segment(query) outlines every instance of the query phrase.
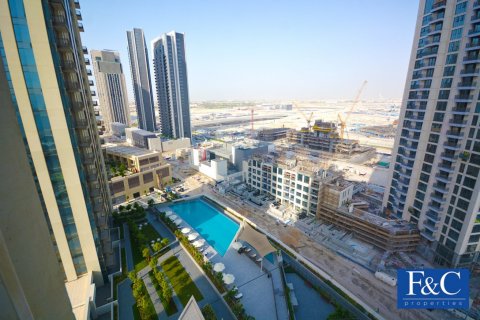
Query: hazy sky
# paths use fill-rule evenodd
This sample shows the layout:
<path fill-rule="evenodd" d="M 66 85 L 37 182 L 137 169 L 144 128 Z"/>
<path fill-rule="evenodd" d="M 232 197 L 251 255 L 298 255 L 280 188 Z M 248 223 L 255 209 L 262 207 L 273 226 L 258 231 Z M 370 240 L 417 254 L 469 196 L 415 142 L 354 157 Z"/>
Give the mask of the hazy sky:
<path fill-rule="evenodd" d="M 134 1 L 120 0 L 111 1 L 91 0 L 81 0 L 81 8 L 85 30 L 82 36 L 83 42 L 90 49 L 112 49 L 120 52 L 131 100 L 133 100 L 127 46 L 126 31 L 136 27 L 144 29 L 150 60 L 152 59 L 150 41 L 163 33 L 173 30 L 185 33 L 186 49 L 190 95 L 191 101 L 206 100 L 266 99 L 285 100 L 350 99 L 354 97 L 363 80 L 370 81 L 362 98 L 401 98 L 403 91 L 412 43 L 418 4 L 418 0 L 350 0 L 338 1 L 266 0 L 218 1 L 210 0 L 170 1 L 138 0 Z"/>

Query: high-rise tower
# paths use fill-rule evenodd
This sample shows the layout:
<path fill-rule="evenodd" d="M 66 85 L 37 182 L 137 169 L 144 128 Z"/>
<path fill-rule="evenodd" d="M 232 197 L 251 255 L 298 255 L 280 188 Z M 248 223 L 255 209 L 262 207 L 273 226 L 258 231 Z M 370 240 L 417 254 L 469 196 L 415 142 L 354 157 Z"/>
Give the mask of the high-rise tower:
<path fill-rule="evenodd" d="M 83 29 L 78 1 L 71 0 L 57 1 L 52 0 L 27 2 L 20 0 L 0 0 L 0 54 L 10 88 L 11 101 L 16 113 L 38 193 L 51 234 L 52 242 L 62 267 L 65 281 L 70 282 L 91 273 L 97 285 L 102 283 L 105 275 L 106 265 L 111 258 L 111 248 L 108 229 L 108 216 L 111 209 L 110 198 L 96 124 L 87 70 L 89 59 L 84 57 L 86 50 L 81 44 L 80 33 Z"/>
<path fill-rule="evenodd" d="M 157 101 L 160 113 L 160 132 L 165 136 L 175 138 L 191 138 L 191 129 L 187 71 L 185 53 L 184 34 L 172 31 L 172 32 L 164 34 L 160 37 L 152 41 L 152 45 L 154 57 L 154 67 L 157 96 Z"/>
<path fill-rule="evenodd" d="M 151 80 L 147 47 L 146 46 L 144 34 L 142 29 L 134 28 L 133 31 L 127 31 L 127 35 L 128 47 L 133 86 L 138 120 L 138 127 L 141 129 L 153 132 L 156 130 L 156 125 Z"/>
<path fill-rule="evenodd" d="M 111 131 L 110 123 L 115 122 L 123 123 L 128 126 L 130 125 L 130 119 L 128 107 L 128 100 L 124 74 L 118 51 L 106 50 L 91 50 L 91 55 L 98 94 L 100 102 L 100 106 L 107 133 Z"/>
<path fill-rule="evenodd" d="M 479 257 L 480 243 L 480 184 L 479 180 L 480 162 L 480 106 L 479 102 L 480 76 L 480 3 L 476 1 L 421 0 L 420 5 L 398 129 L 392 160 L 390 185 L 386 189 L 384 204 L 389 214 L 417 223 L 427 248 L 426 255 L 439 264 L 451 266 L 469 266 Z"/>

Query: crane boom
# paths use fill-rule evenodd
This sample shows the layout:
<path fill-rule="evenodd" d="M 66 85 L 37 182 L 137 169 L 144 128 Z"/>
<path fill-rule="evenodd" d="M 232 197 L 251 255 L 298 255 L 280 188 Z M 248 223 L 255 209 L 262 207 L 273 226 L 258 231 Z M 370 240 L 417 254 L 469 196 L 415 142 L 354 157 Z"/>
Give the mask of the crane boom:
<path fill-rule="evenodd" d="M 345 118 L 342 118 L 341 114 L 339 112 L 338 116 L 338 119 L 340 123 L 340 137 L 343 142 L 344 138 L 344 133 L 346 128 L 347 122 L 352 112 L 358 104 L 360 100 L 360 97 L 364 89 L 368 82 L 365 80 L 358 91 L 353 103 L 349 110 L 346 113 Z"/>

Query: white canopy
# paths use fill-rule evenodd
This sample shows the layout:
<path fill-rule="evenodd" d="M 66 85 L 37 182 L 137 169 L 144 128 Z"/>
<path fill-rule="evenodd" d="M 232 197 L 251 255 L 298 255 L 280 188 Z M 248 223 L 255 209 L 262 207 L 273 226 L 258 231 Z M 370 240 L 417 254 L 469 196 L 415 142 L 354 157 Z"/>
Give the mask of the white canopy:
<path fill-rule="evenodd" d="M 205 240 L 203 239 L 199 239 L 201 240 L 195 240 L 197 241 L 193 242 L 193 246 L 198 247 L 196 248 L 203 246 L 205 242 Z"/>
<path fill-rule="evenodd" d="M 199 235 L 198 233 L 192 233 L 188 236 L 188 240 L 191 241 L 195 240 Z"/>
<path fill-rule="evenodd" d="M 270 243 L 267 237 L 263 234 L 257 231 L 251 227 L 248 223 L 244 222 L 241 230 L 238 235 L 237 239 L 244 240 L 249 244 L 257 251 L 259 255 L 263 257 L 272 252 L 275 252 L 276 250 Z"/>
<path fill-rule="evenodd" d="M 182 234 L 186 234 L 190 233 L 191 229 L 186 227 L 181 230 Z"/>
<path fill-rule="evenodd" d="M 233 283 L 235 279 L 234 275 L 230 274 L 227 274 L 223 273 L 223 280 L 226 285 L 232 284 Z"/>
<path fill-rule="evenodd" d="M 214 271 L 217 272 L 221 272 L 225 270 L 225 265 L 222 263 L 216 263 L 213 268 Z"/>

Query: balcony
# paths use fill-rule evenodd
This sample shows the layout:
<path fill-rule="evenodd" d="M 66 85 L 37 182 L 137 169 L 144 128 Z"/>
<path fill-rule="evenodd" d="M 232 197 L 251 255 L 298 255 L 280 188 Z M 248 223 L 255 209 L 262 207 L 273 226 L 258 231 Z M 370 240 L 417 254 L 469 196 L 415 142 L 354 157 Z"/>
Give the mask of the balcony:
<path fill-rule="evenodd" d="M 77 82 L 68 82 L 67 81 L 66 86 L 67 91 L 74 92 L 81 90 L 80 89 L 80 84 Z"/>
<path fill-rule="evenodd" d="M 88 127 L 88 121 L 85 119 L 80 119 L 76 118 L 78 119 L 74 119 L 74 127 L 76 128 L 83 129 Z"/>
<path fill-rule="evenodd" d="M 441 152 L 440 158 L 443 160 L 449 161 L 452 162 L 452 161 L 457 159 L 458 157 L 458 155 L 447 153 L 443 152 L 442 154 Z"/>
<path fill-rule="evenodd" d="M 70 41 L 68 40 L 70 39 L 58 38 L 60 39 L 56 39 L 57 48 L 62 51 L 72 50 L 72 46 Z"/>
<path fill-rule="evenodd" d="M 480 14 L 476 14 L 476 15 L 471 16 L 471 23 L 480 22 Z"/>
<path fill-rule="evenodd" d="M 74 61 L 68 60 L 65 60 L 61 61 L 61 66 L 63 71 L 76 71 L 76 65 Z"/>
<path fill-rule="evenodd" d="M 436 174 L 435 177 L 437 180 L 446 184 L 447 184 L 451 183 L 452 179 L 453 178 L 444 175 Z"/>
<path fill-rule="evenodd" d="M 78 9 L 75 10 L 75 11 L 77 18 L 78 21 L 81 21 L 82 19 L 81 11 Z"/>
<path fill-rule="evenodd" d="M 473 28 L 475 29 L 469 30 L 468 35 L 470 37 L 472 37 L 480 35 L 480 28 L 478 27 Z"/>
<path fill-rule="evenodd" d="M 447 194 L 449 189 L 448 186 L 444 186 L 437 183 L 436 184 L 432 184 L 434 185 L 432 186 L 434 190 L 444 194 Z"/>
<path fill-rule="evenodd" d="M 457 84 L 457 88 L 459 89 L 466 90 L 475 90 L 477 83 L 476 81 L 472 81 L 466 82 L 467 81 L 462 81 Z"/>
<path fill-rule="evenodd" d="M 459 107 L 455 107 L 451 109 L 453 114 L 466 115 L 470 113 L 470 108 Z"/>
<path fill-rule="evenodd" d="M 448 137 L 455 138 L 462 138 L 464 137 L 464 133 L 462 132 L 460 132 L 449 130 L 446 132 L 446 136 Z"/>
<path fill-rule="evenodd" d="M 80 9 L 80 5 L 79 0 L 74 0 L 74 4 L 76 9 Z"/>
<path fill-rule="evenodd" d="M 480 43 L 474 42 L 470 42 L 472 43 L 467 43 L 466 46 L 466 51 L 480 50 Z"/>
<path fill-rule="evenodd" d="M 444 197 L 442 195 L 441 197 L 437 195 L 433 194 L 431 195 L 431 199 L 432 199 L 440 203 L 445 203 L 446 201 Z"/>
<path fill-rule="evenodd" d="M 90 86 L 94 86 L 94 81 L 92 80 L 88 80 L 89 87 Z"/>
<path fill-rule="evenodd" d="M 83 153 L 81 157 L 83 163 L 89 165 L 94 163 L 94 156 L 91 154 Z"/>
<path fill-rule="evenodd" d="M 473 95 L 455 95 L 455 102 L 471 102 L 473 99 Z"/>
<path fill-rule="evenodd" d="M 443 1 L 439 1 L 433 4 L 432 7 L 431 12 L 435 12 L 446 8 L 446 0 L 441 0 Z"/>
<path fill-rule="evenodd" d="M 91 141 L 89 140 L 84 139 L 80 139 L 78 142 L 78 146 L 82 148 L 87 148 L 91 147 Z"/>
<path fill-rule="evenodd" d="M 84 58 L 84 61 L 86 65 L 90 65 L 90 59 L 88 58 Z"/>
<path fill-rule="evenodd" d="M 463 62 L 464 64 L 473 63 L 480 63 L 480 59 L 479 55 L 470 55 L 463 58 Z"/>
<path fill-rule="evenodd" d="M 462 69 L 460 73 L 462 77 L 465 77 L 478 76 L 480 69 L 478 68 L 467 68 L 463 70 Z"/>
<path fill-rule="evenodd" d="M 84 101 L 80 101 L 72 100 L 71 103 L 71 105 L 76 111 L 80 111 L 84 109 L 85 105 L 83 102 Z"/>
<path fill-rule="evenodd" d="M 92 97 L 96 96 L 96 92 L 95 91 L 91 91 L 91 95 Z"/>
<path fill-rule="evenodd" d="M 88 54 L 88 48 L 86 46 L 82 46 L 82 51 L 84 54 Z"/>
<path fill-rule="evenodd" d="M 438 229 L 438 227 L 437 227 L 433 224 L 427 222 L 426 224 L 425 222 L 423 226 L 431 231 L 433 232 L 431 233 L 435 233 Z"/>
<path fill-rule="evenodd" d="M 445 143 L 443 144 L 446 149 L 455 150 L 455 151 L 460 150 L 460 144 L 458 143 L 454 143 L 446 141 L 447 142 L 443 142 Z"/>
<path fill-rule="evenodd" d="M 440 164 L 438 165 L 439 169 L 440 169 L 449 173 L 453 173 L 454 171 L 454 170 L 451 166 L 444 164 Z"/>
<path fill-rule="evenodd" d="M 433 234 L 428 233 L 424 231 L 421 231 L 420 234 L 422 236 L 428 240 L 431 241 L 435 241 L 435 238 Z"/>
<path fill-rule="evenodd" d="M 67 28 L 67 22 L 65 17 L 63 16 L 58 15 L 54 15 L 52 18 L 52 22 L 54 27 L 59 28 Z"/>
<path fill-rule="evenodd" d="M 80 22 L 77 23 L 78 27 L 78 28 L 80 32 L 84 32 L 84 28 L 82 23 Z"/>
<path fill-rule="evenodd" d="M 467 120 L 460 120 L 450 119 L 449 122 L 450 125 L 460 127 L 465 127 L 467 124 Z"/>

